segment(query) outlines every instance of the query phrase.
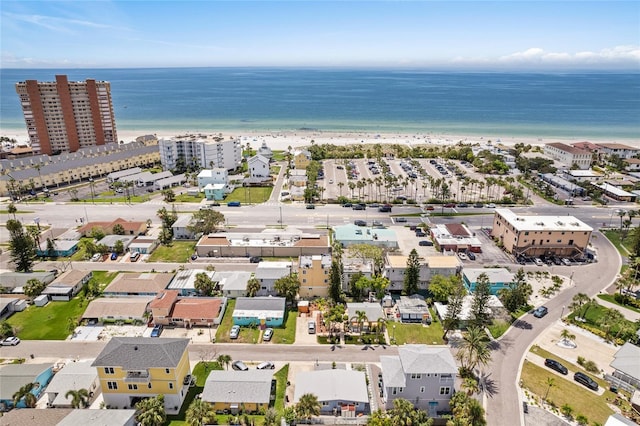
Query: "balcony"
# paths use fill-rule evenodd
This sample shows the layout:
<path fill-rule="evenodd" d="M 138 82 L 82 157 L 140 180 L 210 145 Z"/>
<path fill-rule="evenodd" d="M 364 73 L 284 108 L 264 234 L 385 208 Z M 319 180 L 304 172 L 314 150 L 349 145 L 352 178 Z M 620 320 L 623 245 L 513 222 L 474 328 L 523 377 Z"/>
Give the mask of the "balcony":
<path fill-rule="evenodd" d="M 125 378 L 125 382 L 135 383 L 148 382 L 150 377 L 148 371 L 129 371 L 131 372 L 127 372 L 127 374 Z"/>

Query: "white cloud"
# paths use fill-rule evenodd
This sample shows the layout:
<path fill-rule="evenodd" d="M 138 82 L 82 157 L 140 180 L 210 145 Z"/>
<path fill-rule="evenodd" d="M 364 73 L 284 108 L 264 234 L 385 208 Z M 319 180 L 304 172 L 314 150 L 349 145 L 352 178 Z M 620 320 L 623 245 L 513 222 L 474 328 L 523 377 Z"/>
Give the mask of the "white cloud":
<path fill-rule="evenodd" d="M 33 14 L 18 14 L 7 12 L 2 14 L 5 19 L 22 22 L 42 27 L 52 31 L 67 33 L 75 33 L 71 28 L 78 27 L 84 27 L 92 29 L 105 29 L 123 31 L 129 29 L 91 21 L 65 18 Z"/>

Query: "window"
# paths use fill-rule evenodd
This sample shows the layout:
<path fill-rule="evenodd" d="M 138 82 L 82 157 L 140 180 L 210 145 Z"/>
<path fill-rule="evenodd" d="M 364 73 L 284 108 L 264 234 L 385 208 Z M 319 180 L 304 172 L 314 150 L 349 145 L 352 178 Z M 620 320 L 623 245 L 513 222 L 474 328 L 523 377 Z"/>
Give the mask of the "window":
<path fill-rule="evenodd" d="M 174 387 L 173 382 L 169 382 L 169 389 L 173 389 Z"/>
<path fill-rule="evenodd" d="M 420 388 L 420 393 L 424 393 L 425 392 L 425 388 L 426 387 L 422 386 Z"/>
<path fill-rule="evenodd" d="M 107 383 L 108 389 L 112 390 L 116 390 L 118 389 L 117 382 L 108 381 Z"/>
<path fill-rule="evenodd" d="M 170 369 L 168 368 L 166 368 L 165 371 L 166 374 L 169 374 L 170 373 Z"/>
<path fill-rule="evenodd" d="M 128 387 L 129 390 L 138 390 L 138 385 L 136 384 L 129 384 Z"/>
<path fill-rule="evenodd" d="M 440 387 L 440 395 L 449 395 L 450 393 L 450 387 Z"/>
<path fill-rule="evenodd" d="M 152 385 L 150 381 L 148 384 L 148 389 L 151 389 L 152 387 Z"/>
<path fill-rule="evenodd" d="M 114 374 L 114 368 L 112 367 L 104 367 L 104 372 L 107 374 Z"/>

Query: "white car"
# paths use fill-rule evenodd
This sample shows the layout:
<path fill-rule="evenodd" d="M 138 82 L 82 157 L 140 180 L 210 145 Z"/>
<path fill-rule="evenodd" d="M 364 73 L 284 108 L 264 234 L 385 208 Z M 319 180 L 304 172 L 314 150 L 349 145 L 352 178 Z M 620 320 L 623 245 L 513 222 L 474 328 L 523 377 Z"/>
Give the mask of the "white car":
<path fill-rule="evenodd" d="M 91 261 L 93 262 L 97 262 L 101 260 L 102 256 L 100 253 L 96 253 L 91 257 Z"/>
<path fill-rule="evenodd" d="M 485 207 L 488 208 L 494 208 L 497 206 L 493 203 L 488 203 L 490 204 L 486 204 Z"/>
<path fill-rule="evenodd" d="M 458 257 L 462 260 L 468 260 L 468 258 L 466 254 L 461 252 L 459 254 L 458 252 Z"/>
<path fill-rule="evenodd" d="M 569 259 L 565 258 L 564 258 L 560 261 L 566 266 L 570 266 L 572 263 Z"/>
<path fill-rule="evenodd" d="M 536 258 L 535 257 L 534 262 L 537 266 L 543 266 L 544 264 L 540 258 Z"/>
<path fill-rule="evenodd" d="M 20 339 L 18 337 L 12 336 L 10 337 L 5 338 L 7 339 L 2 340 L 1 345 L 4 346 L 15 346 L 19 344 L 20 343 Z"/>

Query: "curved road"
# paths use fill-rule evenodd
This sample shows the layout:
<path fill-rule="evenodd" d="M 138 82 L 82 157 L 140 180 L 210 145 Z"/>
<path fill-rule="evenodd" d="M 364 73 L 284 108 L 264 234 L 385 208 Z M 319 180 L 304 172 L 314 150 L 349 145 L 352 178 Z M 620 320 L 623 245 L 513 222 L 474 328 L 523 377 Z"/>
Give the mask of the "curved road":
<path fill-rule="evenodd" d="M 591 240 L 597 249 L 598 263 L 571 268 L 574 285 L 544 304 L 549 308 L 549 315 L 539 319 L 530 314 L 526 315 L 493 344 L 492 361 L 485 375 L 485 388 L 487 419 L 489 426 L 500 426 L 516 424 L 515 419 L 521 419 L 517 423 L 523 424 L 522 411 L 517 382 L 523 358 L 531 345 L 543 331 L 560 318 L 563 308 L 568 306 L 576 293 L 584 293 L 592 297 L 612 283 L 621 268 L 621 259 L 615 247 L 600 232 L 594 231 L 593 235 L 598 237 Z M 563 313 L 568 314 L 568 308 Z"/>

